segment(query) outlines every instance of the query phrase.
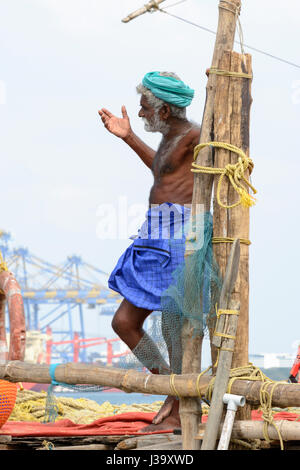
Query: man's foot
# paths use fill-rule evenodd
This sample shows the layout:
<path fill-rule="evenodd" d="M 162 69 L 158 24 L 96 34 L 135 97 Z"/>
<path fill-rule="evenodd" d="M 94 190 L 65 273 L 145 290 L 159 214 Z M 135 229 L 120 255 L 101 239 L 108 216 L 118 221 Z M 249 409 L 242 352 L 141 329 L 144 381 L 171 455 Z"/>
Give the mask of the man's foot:
<path fill-rule="evenodd" d="M 172 430 L 176 428 L 180 428 L 181 426 L 179 414 L 179 401 L 174 397 L 168 396 L 159 412 L 154 418 L 151 425 L 149 425 L 141 429 L 139 432 L 145 433 L 146 432 L 152 432 L 162 430 Z"/>
<path fill-rule="evenodd" d="M 156 424 L 157 425 L 161 423 L 164 419 L 171 415 L 172 410 L 174 405 L 175 407 L 178 403 L 178 399 L 177 401 L 176 398 L 172 396 L 168 396 L 165 401 L 161 408 L 157 414 L 152 421 L 152 424 Z"/>

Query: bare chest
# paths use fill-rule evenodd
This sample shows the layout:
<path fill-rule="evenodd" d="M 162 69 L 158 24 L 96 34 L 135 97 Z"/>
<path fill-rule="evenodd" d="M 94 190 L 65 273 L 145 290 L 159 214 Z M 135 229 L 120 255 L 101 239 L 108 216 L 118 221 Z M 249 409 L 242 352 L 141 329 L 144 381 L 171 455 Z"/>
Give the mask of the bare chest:
<path fill-rule="evenodd" d="M 159 177 L 172 172 L 176 169 L 177 164 L 180 154 L 184 152 L 180 145 L 181 136 L 173 139 L 169 142 L 162 142 L 159 147 L 153 161 L 152 168 L 153 173 L 155 177 Z"/>

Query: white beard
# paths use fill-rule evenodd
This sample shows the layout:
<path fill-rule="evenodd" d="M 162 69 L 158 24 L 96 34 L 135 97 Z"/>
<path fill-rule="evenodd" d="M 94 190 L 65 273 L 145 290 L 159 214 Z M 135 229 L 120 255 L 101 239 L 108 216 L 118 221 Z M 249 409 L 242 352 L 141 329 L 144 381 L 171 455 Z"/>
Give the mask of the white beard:
<path fill-rule="evenodd" d="M 168 133 L 169 132 L 170 126 L 160 119 L 158 113 L 155 113 L 151 120 L 152 121 L 147 120 L 146 118 L 142 118 L 142 119 L 144 123 L 144 129 L 148 132 L 159 132 L 163 134 L 164 135 Z"/>

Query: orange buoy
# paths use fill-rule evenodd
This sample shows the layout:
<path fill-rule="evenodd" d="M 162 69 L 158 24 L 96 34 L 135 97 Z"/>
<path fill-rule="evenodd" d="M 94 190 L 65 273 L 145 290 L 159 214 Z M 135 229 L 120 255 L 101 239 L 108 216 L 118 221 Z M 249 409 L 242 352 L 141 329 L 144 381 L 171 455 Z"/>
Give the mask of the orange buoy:
<path fill-rule="evenodd" d="M 17 391 L 18 387 L 16 383 L 13 383 L 0 379 L 0 429 L 5 424 L 9 417 L 14 407 L 16 401 Z"/>

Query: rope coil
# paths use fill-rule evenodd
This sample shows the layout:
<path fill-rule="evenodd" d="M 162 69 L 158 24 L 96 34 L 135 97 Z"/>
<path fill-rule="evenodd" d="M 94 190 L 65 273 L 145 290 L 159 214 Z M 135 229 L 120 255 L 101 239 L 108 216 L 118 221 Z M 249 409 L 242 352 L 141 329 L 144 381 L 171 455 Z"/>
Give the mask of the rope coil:
<path fill-rule="evenodd" d="M 216 174 L 220 175 L 217 187 L 217 200 L 219 205 L 223 208 L 228 209 L 236 207 L 241 204 L 244 207 L 248 208 L 254 205 L 256 201 L 248 192 L 243 183 L 252 190 L 254 194 L 257 192 L 250 182 L 245 178 L 244 174 L 247 169 L 251 175 L 254 165 L 252 160 L 240 149 L 232 144 L 221 142 L 214 142 L 201 143 L 194 148 L 194 160 L 196 160 L 200 151 L 204 148 L 208 146 L 224 149 L 235 153 L 239 155 L 237 163 L 233 164 L 229 163 L 223 168 L 218 168 L 202 166 L 194 162 L 193 161 L 191 171 L 195 173 Z M 236 192 L 239 194 L 240 198 L 237 202 L 230 205 L 223 204 L 220 199 L 220 192 L 222 183 L 225 176 L 229 179 L 229 181 Z"/>
<path fill-rule="evenodd" d="M 284 445 L 280 430 L 274 421 L 272 410 L 272 401 L 274 392 L 276 387 L 281 384 L 285 384 L 287 382 L 281 381 L 275 382 L 269 378 L 257 367 L 250 363 L 247 366 L 230 369 L 229 380 L 227 389 L 227 393 L 232 393 L 231 390 L 233 385 L 236 380 L 261 381 L 263 383 L 260 389 L 260 405 L 262 412 L 262 417 L 264 421 L 263 431 L 265 440 L 270 443 L 270 439 L 268 433 L 268 428 L 270 424 L 276 429 L 280 443 L 281 450 L 284 450 Z M 215 379 L 215 377 L 213 377 L 208 385 L 205 396 L 207 400 L 211 401 Z M 271 385 L 271 389 L 269 392 L 268 389 Z"/>
<path fill-rule="evenodd" d="M 175 386 L 175 380 L 176 374 L 171 374 L 170 377 L 170 387 L 173 395 L 178 397 L 181 398 L 181 397 L 178 392 Z"/>

